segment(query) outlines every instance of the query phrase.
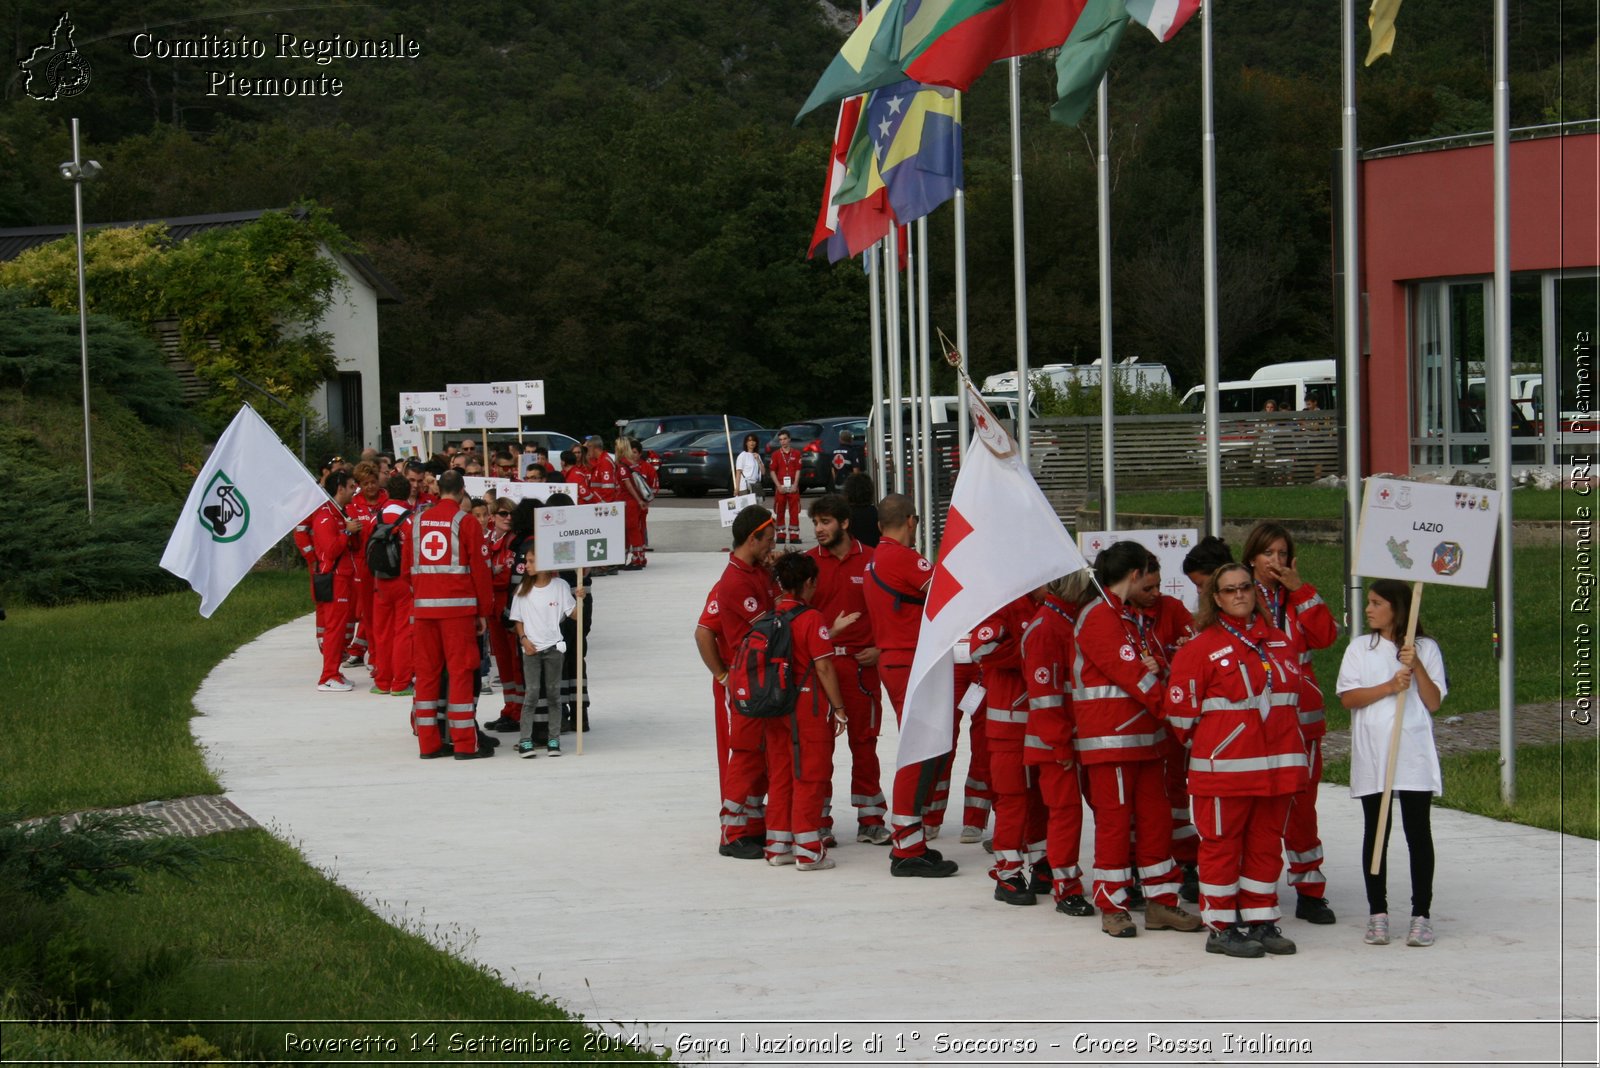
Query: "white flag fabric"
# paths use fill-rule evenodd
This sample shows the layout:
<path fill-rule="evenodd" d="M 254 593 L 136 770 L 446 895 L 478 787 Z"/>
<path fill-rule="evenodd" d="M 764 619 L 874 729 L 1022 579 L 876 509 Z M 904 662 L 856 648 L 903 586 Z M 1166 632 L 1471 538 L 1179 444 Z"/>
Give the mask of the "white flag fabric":
<path fill-rule="evenodd" d="M 1016 444 L 965 379 L 962 386 L 972 413 L 973 437 L 954 486 L 937 564 L 927 593 L 917 648 L 909 676 L 896 765 L 901 768 L 949 752 L 954 728 L 953 651 L 958 641 L 997 609 L 1060 576 L 1085 568 L 1085 561 L 1019 455 Z"/>
<path fill-rule="evenodd" d="M 273 430 L 249 405 L 243 406 L 220 439 L 195 482 L 160 561 L 161 567 L 186 580 L 201 597 L 200 616 L 208 618 L 253 565 L 290 530 L 329 498 L 302 464 L 285 448 Z"/>

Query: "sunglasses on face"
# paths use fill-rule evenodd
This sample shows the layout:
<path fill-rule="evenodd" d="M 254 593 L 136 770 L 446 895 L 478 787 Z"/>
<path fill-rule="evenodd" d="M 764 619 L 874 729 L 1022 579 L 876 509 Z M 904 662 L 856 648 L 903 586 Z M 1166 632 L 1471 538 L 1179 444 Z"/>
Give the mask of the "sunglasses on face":
<path fill-rule="evenodd" d="M 1218 587 L 1217 594 L 1228 596 L 1235 596 L 1250 592 L 1254 589 L 1252 584 L 1246 583 L 1246 584 Z"/>

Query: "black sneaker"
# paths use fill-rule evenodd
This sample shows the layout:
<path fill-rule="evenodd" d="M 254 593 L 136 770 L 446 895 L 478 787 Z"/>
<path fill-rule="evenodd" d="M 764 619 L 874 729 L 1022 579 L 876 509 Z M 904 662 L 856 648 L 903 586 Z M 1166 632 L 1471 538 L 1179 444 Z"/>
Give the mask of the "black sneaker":
<path fill-rule="evenodd" d="M 1037 904 L 1037 896 L 1020 873 L 1007 880 L 996 881 L 994 892 L 995 900 L 1011 905 L 1026 906 Z"/>
<path fill-rule="evenodd" d="M 479 749 L 487 748 L 491 749 L 498 748 L 501 743 L 500 739 L 496 738 L 480 730 L 477 735 L 478 745 Z"/>
<path fill-rule="evenodd" d="M 454 760 L 471 760 L 489 758 L 495 756 L 495 749 L 491 747 L 487 748 L 479 748 L 471 752 L 456 752 L 454 756 Z"/>
<path fill-rule="evenodd" d="M 957 862 L 944 860 L 930 849 L 925 855 L 902 857 L 891 857 L 890 874 L 895 877 L 945 878 L 954 875 L 958 869 Z"/>
<path fill-rule="evenodd" d="M 1085 917 L 1094 915 L 1096 911 L 1081 894 L 1067 896 L 1056 902 L 1055 908 L 1057 912 L 1072 916 Z"/>
<path fill-rule="evenodd" d="M 452 755 L 452 750 L 445 747 L 440 748 L 430 752 L 419 753 L 419 758 L 426 760 L 436 759 Z"/>
<path fill-rule="evenodd" d="M 739 859 L 746 859 L 759 860 L 764 858 L 764 839 L 747 835 L 729 843 L 725 843 L 719 846 L 719 852 L 721 856 Z"/>
<path fill-rule="evenodd" d="M 1126 890 L 1127 900 L 1126 908 L 1131 911 L 1144 911 L 1146 900 L 1141 888 L 1137 883 L 1131 883 Z"/>
<path fill-rule="evenodd" d="M 1197 865 L 1187 864 L 1182 866 L 1182 877 L 1180 891 L 1180 896 L 1183 901 L 1190 904 L 1195 904 L 1199 902 L 1199 883 Z"/>
<path fill-rule="evenodd" d="M 1295 913 L 1296 918 L 1318 925 L 1331 925 L 1336 923 L 1336 917 L 1324 898 L 1298 895 Z"/>
<path fill-rule="evenodd" d="M 517 743 L 516 747 L 516 751 L 521 758 L 526 759 L 536 758 L 539 754 L 539 749 L 535 747 L 531 740 L 522 740 Z"/>
<path fill-rule="evenodd" d="M 1225 955 L 1242 958 L 1253 958 L 1265 956 L 1266 950 L 1261 943 L 1250 938 L 1237 927 L 1230 926 L 1220 931 L 1213 928 L 1206 939 L 1205 952 Z"/>
<path fill-rule="evenodd" d="M 1269 922 L 1249 925 L 1248 937 L 1262 946 L 1265 952 L 1276 955 L 1292 955 L 1296 953 L 1296 946 L 1294 942 L 1283 935 L 1280 928 L 1275 924 Z"/>
<path fill-rule="evenodd" d="M 502 716 L 483 725 L 485 730 L 500 733 L 514 733 L 520 731 L 520 722 L 506 716 Z"/>
<path fill-rule="evenodd" d="M 1053 881 L 1050 866 L 1046 863 L 1034 864 L 1032 871 L 1032 877 L 1028 884 L 1028 889 L 1036 895 L 1048 895 L 1053 893 Z"/>

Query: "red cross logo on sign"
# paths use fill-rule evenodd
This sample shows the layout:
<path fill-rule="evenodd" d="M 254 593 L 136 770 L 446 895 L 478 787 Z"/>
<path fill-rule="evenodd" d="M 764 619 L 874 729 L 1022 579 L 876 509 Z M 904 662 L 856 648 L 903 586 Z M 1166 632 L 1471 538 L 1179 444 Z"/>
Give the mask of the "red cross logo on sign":
<path fill-rule="evenodd" d="M 427 533 L 421 539 L 421 548 L 423 557 L 430 561 L 438 561 L 444 559 L 448 551 L 449 543 L 448 537 L 442 532 L 435 530 Z"/>

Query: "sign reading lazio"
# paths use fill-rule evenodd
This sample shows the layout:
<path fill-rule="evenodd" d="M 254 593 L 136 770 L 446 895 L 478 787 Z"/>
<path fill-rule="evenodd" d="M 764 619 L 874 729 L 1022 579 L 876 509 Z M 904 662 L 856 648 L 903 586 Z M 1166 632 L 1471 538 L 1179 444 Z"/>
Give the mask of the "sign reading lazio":
<path fill-rule="evenodd" d="M 450 429 L 447 422 L 447 393 L 442 392 L 400 392 L 399 399 L 401 423 L 412 425 L 423 431 L 437 431 Z"/>
<path fill-rule="evenodd" d="M 1078 534 L 1078 546 L 1085 559 L 1092 564 L 1099 552 L 1116 541 L 1127 540 L 1142 544 L 1158 558 L 1161 570 L 1161 593 L 1178 598 L 1192 614 L 1198 607 L 1198 592 L 1182 569 L 1182 562 L 1199 539 L 1198 530 L 1186 529 L 1114 531 L 1083 531 Z"/>
<path fill-rule="evenodd" d="M 535 517 L 535 566 L 543 571 L 608 566 L 624 563 L 626 555 L 623 505 L 619 502 L 563 507 L 539 507 Z"/>
<path fill-rule="evenodd" d="M 1486 585 L 1495 547 L 1501 503 L 1499 491 L 1472 487 L 1402 481 L 1376 477 L 1366 479 L 1354 571 L 1361 576 L 1482 588 Z"/>
<path fill-rule="evenodd" d="M 457 383 L 447 385 L 447 416 L 451 430 L 480 430 L 517 429 L 518 422 L 516 383 Z"/>

